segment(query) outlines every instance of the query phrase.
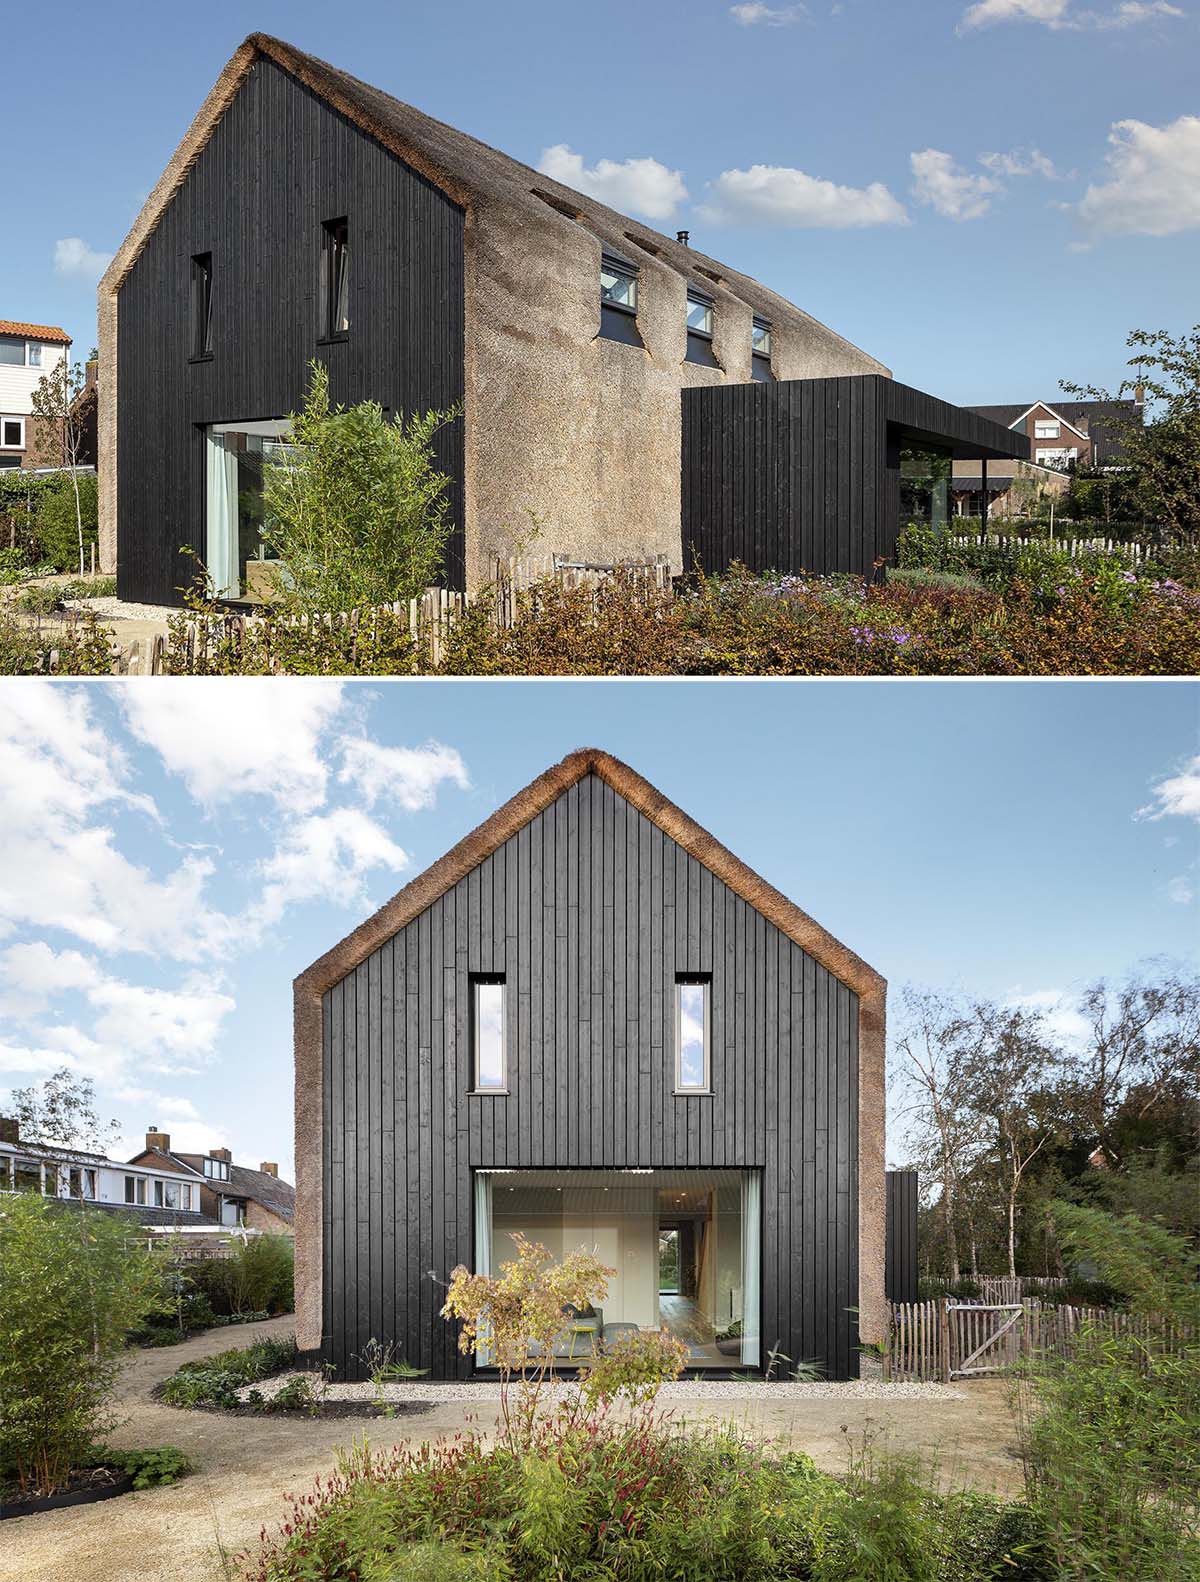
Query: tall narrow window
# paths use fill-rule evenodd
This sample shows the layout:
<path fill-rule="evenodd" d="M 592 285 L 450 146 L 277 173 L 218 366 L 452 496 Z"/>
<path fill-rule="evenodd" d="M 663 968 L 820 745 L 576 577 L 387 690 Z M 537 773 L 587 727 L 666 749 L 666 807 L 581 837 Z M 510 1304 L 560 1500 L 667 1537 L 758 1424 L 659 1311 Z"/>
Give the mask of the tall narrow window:
<path fill-rule="evenodd" d="M 687 295 L 687 339 L 685 360 L 710 367 L 719 367 L 712 345 L 714 316 L 712 298 L 696 288 L 689 288 Z"/>
<path fill-rule="evenodd" d="M 192 357 L 212 356 L 212 253 L 203 253 L 192 257 Z"/>
<path fill-rule="evenodd" d="M 773 378 L 771 363 L 771 324 L 766 320 L 755 315 L 752 326 L 752 378 L 758 382 L 771 382 Z"/>
<path fill-rule="evenodd" d="M 505 992 L 504 979 L 492 976 L 472 978 L 472 1039 L 475 1092 L 505 1092 L 507 1087 Z"/>
<path fill-rule="evenodd" d="M 637 326 L 638 286 L 638 267 L 620 254 L 604 251 L 601 260 L 600 283 L 601 313 L 600 336 L 640 347 L 644 345 Z"/>
<path fill-rule="evenodd" d="M 676 980 L 676 1091 L 681 1092 L 708 1092 L 710 1088 L 710 981 L 707 977 L 681 976 Z"/>
<path fill-rule="evenodd" d="M 321 273 L 321 334 L 324 339 L 342 338 L 347 334 L 350 326 L 349 305 L 349 263 L 348 220 L 344 218 L 324 222 Z"/>

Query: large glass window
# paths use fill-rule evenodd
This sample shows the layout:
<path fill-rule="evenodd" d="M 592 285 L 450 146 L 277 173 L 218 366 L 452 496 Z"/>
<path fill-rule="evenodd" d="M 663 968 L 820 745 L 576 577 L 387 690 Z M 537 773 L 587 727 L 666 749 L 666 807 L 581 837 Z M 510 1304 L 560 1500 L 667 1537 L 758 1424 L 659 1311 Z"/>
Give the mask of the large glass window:
<path fill-rule="evenodd" d="M 263 488 L 264 466 L 271 463 L 286 464 L 295 449 L 285 442 L 290 427 L 284 419 L 211 426 L 206 431 L 206 569 L 218 596 L 233 599 L 263 597 L 278 571 L 278 561 L 272 562 L 263 540 L 264 511 Z"/>
<path fill-rule="evenodd" d="M 910 522 L 922 522 L 936 528 L 945 528 L 948 518 L 952 460 L 950 451 L 932 447 L 904 446 L 900 454 L 900 526 Z"/>
<path fill-rule="evenodd" d="M 42 1175 L 40 1162 L 16 1158 L 13 1163 L 13 1184 L 17 1191 L 42 1192 Z"/>
<path fill-rule="evenodd" d="M 603 1300 L 590 1312 L 564 1312 L 563 1328 L 555 1343 L 555 1355 L 569 1364 L 634 1330 L 668 1329 L 688 1346 L 688 1367 L 717 1369 L 760 1365 L 761 1194 L 759 1173 L 753 1171 L 605 1170 L 554 1171 L 502 1170 L 476 1173 L 476 1271 L 495 1274 L 514 1254 L 513 1231 L 543 1245 L 556 1260 L 585 1247 L 615 1271 Z"/>
<path fill-rule="evenodd" d="M 500 978 L 478 978 L 472 980 L 473 1015 L 472 1040 L 474 1059 L 474 1087 L 477 1092 L 502 1092 L 507 1088 L 505 1021 L 505 984 Z"/>

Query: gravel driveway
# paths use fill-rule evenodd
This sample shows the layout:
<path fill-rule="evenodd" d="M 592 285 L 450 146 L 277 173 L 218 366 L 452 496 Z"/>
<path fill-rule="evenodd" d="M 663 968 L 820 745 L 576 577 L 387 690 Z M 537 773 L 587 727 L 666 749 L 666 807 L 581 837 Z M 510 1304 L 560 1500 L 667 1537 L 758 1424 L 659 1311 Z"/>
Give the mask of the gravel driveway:
<path fill-rule="evenodd" d="M 223 1576 L 220 1547 L 230 1554 L 255 1542 L 261 1525 L 272 1526 L 283 1513 L 282 1494 L 307 1488 L 317 1474 L 330 1470 L 339 1449 L 366 1435 L 377 1449 L 456 1432 L 469 1422 L 489 1430 L 495 1418 L 494 1401 L 451 1398 L 417 1417 L 368 1420 L 253 1417 L 171 1408 L 149 1398 L 152 1386 L 186 1361 L 248 1342 L 252 1334 L 287 1334 L 293 1321 L 283 1317 L 250 1329 L 216 1330 L 178 1346 L 135 1353 L 122 1373 L 120 1406 L 129 1419 L 109 1437 L 117 1447 L 176 1445 L 191 1455 L 199 1470 L 174 1487 L 139 1492 L 113 1501 L 22 1518 L 0 1527 L 0 1582 L 215 1582 Z M 695 1420 L 732 1417 L 753 1432 L 789 1437 L 831 1472 L 845 1465 L 845 1435 L 870 1427 L 892 1433 L 898 1446 L 931 1455 L 978 1488 L 1013 1495 L 1020 1489 L 1020 1468 L 1009 1450 L 1015 1438 L 1003 1382 L 984 1379 L 922 1396 L 798 1395 L 794 1389 L 772 1402 L 760 1391 L 671 1400 L 672 1414 Z"/>

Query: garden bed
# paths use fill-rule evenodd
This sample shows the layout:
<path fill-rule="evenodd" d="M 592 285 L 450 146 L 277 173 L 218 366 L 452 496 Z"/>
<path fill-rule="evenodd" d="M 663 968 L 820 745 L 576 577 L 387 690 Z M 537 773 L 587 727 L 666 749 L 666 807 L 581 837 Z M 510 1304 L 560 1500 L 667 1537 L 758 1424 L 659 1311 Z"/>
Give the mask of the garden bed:
<path fill-rule="evenodd" d="M 75 1471 L 65 1487 L 50 1495 L 25 1494 L 19 1491 L 9 1491 L 0 1496 L 0 1520 L 7 1520 L 48 1511 L 107 1500 L 132 1491 L 134 1482 L 133 1475 L 119 1469 L 101 1466 Z"/>

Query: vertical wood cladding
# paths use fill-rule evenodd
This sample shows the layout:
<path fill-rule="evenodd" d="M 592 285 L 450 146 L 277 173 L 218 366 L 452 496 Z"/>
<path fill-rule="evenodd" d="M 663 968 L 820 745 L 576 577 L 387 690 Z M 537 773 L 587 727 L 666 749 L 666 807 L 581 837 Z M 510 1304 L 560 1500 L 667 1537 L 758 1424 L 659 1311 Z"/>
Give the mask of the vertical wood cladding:
<path fill-rule="evenodd" d="M 201 424 L 281 418 L 302 404 L 312 357 L 328 365 L 333 401 L 376 400 L 392 412 L 446 408 L 463 398 L 463 211 L 421 176 L 358 130 L 278 66 L 260 58 L 252 69 L 120 288 L 118 325 L 118 456 L 119 590 L 126 599 L 178 603 L 177 588 L 195 576 L 195 563 L 178 552 L 183 544 L 204 555 L 204 466 Z M 343 215 L 349 220 L 351 324 L 348 340 L 321 344 L 319 274 L 323 222 Z M 439 437 L 439 464 L 451 477 L 451 517 L 457 527 L 446 552 L 449 580 L 462 586 L 463 425 L 460 419 Z M 193 348 L 190 306 L 192 257 L 204 252 L 213 258 L 213 357 L 207 361 L 188 361 Z"/>
<path fill-rule="evenodd" d="M 869 573 L 876 558 L 894 558 L 900 523 L 900 444 L 927 442 L 947 444 L 961 457 L 1029 457 L 1029 441 L 989 420 L 878 374 L 685 389 L 682 393 L 682 535 L 685 567 L 698 558 L 706 572 L 721 572 L 736 560 L 756 571 Z"/>
<path fill-rule="evenodd" d="M 918 1176 L 916 1171 L 893 1170 L 886 1173 L 885 1292 L 888 1301 L 910 1303 L 918 1300 Z"/>
<path fill-rule="evenodd" d="M 762 1341 L 796 1358 L 821 1359 L 832 1378 L 856 1375 L 858 1148 L 857 997 L 595 775 L 588 774 L 324 995 L 323 1231 L 324 1353 L 343 1377 L 362 1377 L 358 1359 L 372 1335 L 440 1378 L 467 1372 L 450 1327 L 437 1315 L 450 1269 L 473 1262 L 473 1168 L 753 1168 L 763 1171 Z M 674 985 L 677 972 L 712 974 L 712 1097 L 674 1095 Z M 508 1000 L 509 1095 L 470 1095 L 469 976 L 504 973 Z"/>

